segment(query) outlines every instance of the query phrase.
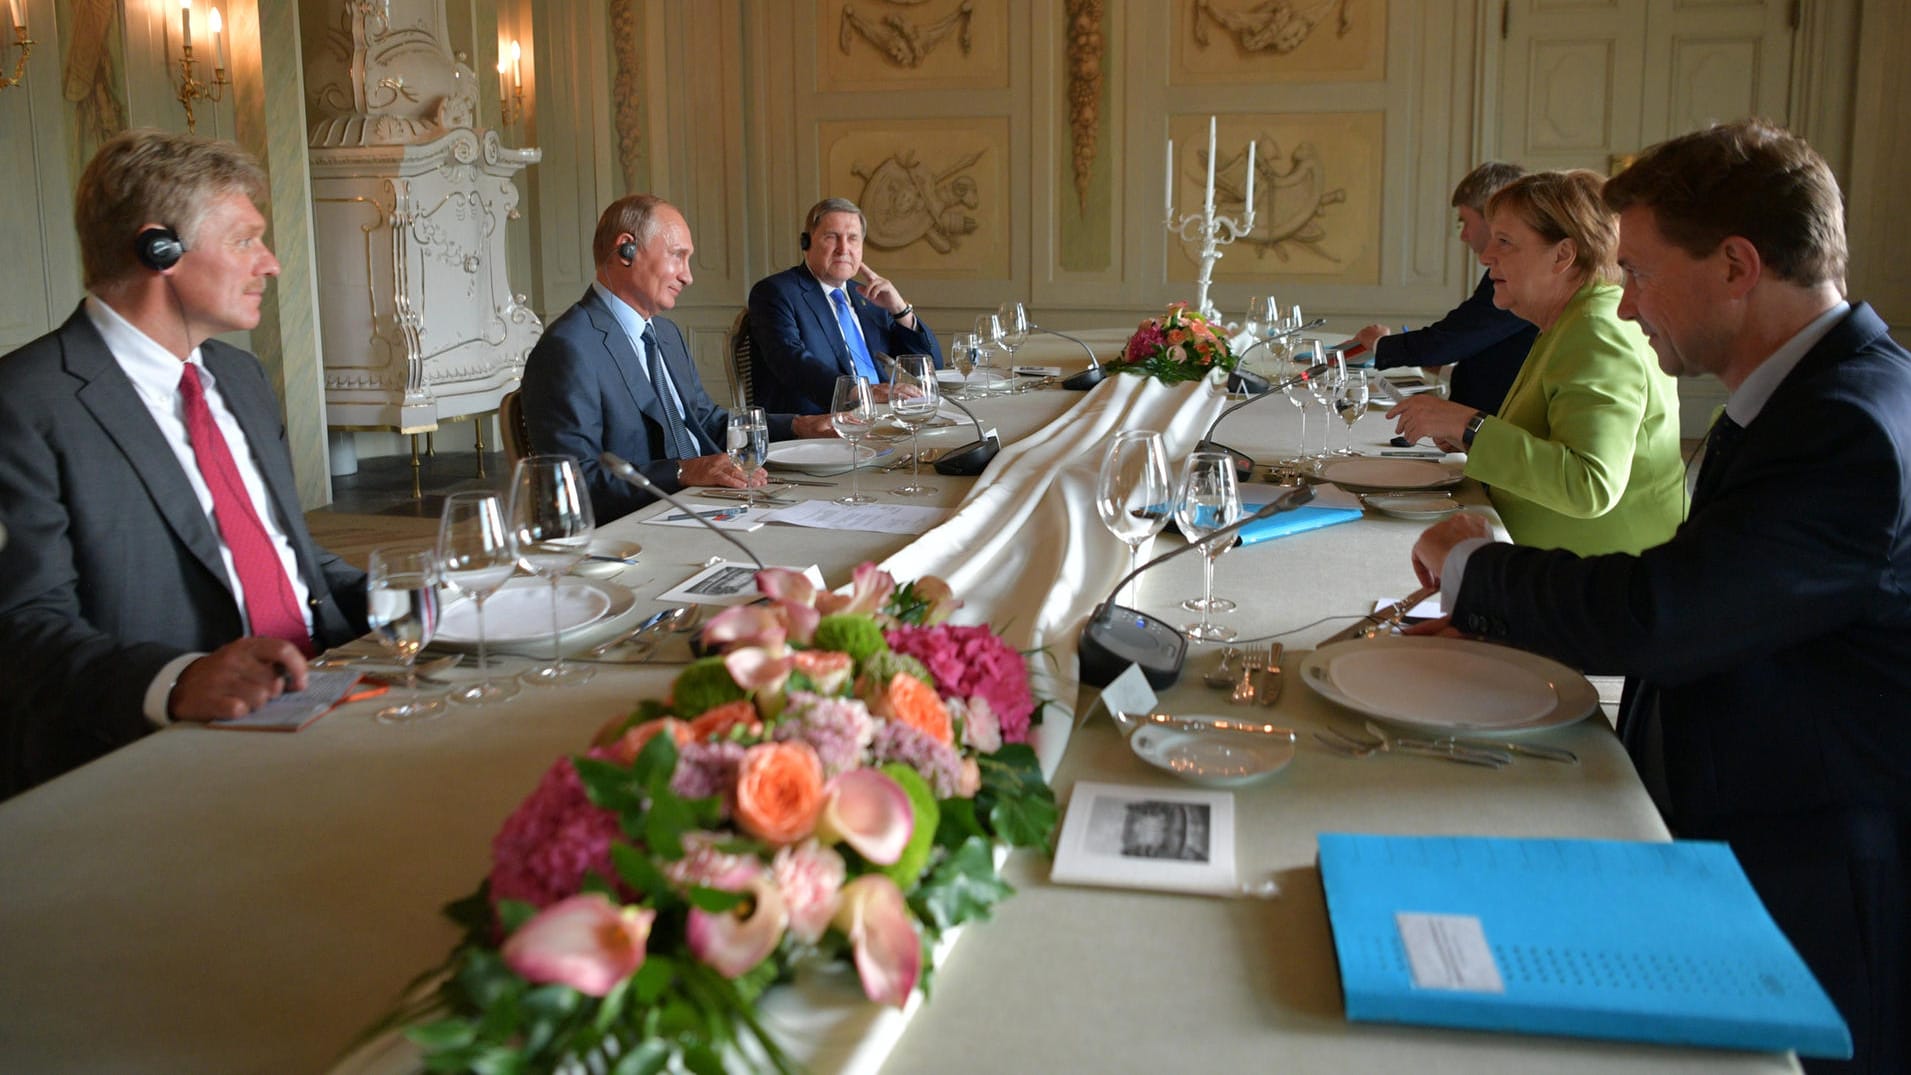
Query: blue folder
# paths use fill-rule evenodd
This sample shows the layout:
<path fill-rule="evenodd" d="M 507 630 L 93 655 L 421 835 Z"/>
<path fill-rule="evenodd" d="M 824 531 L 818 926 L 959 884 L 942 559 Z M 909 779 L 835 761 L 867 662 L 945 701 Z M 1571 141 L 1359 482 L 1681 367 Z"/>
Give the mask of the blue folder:
<path fill-rule="evenodd" d="M 1240 544 L 1251 545 L 1262 541 L 1346 522 L 1361 518 L 1363 513 L 1359 509 L 1316 506 L 1305 506 L 1273 515 L 1244 527 L 1239 533 Z M 1243 513 L 1251 514 L 1263 505 L 1243 503 Z"/>
<path fill-rule="evenodd" d="M 1639 843 L 1591 840 L 1321 834 L 1319 860 L 1348 1019 L 1753 1050 L 1793 1050 L 1812 1057 L 1849 1058 L 1853 1047 L 1843 1019 L 1765 909 L 1727 845 L 1713 842 Z"/>

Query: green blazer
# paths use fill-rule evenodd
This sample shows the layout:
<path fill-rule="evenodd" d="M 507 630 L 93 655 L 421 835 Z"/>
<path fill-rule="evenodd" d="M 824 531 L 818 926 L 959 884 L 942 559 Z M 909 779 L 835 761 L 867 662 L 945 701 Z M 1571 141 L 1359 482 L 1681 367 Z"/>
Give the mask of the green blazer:
<path fill-rule="evenodd" d="M 1580 555 L 1641 551 L 1670 539 L 1686 510 L 1675 381 L 1659 370 L 1654 353 L 1638 327 L 1616 316 L 1621 288 L 1592 281 L 1576 292 L 1552 327 L 1541 332 L 1499 412 L 1479 426 L 1465 472 L 1488 486 L 1490 497 L 1515 543 L 1544 548 L 1562 548 Z"/>

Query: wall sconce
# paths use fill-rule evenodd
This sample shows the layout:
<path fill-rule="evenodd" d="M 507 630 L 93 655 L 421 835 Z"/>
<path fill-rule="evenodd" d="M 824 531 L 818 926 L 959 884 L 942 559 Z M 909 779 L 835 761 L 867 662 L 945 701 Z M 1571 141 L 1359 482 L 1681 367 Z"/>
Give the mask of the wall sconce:
<path fill-rule="evenodd" d="M 232 82 L 227 74 L 221 14 L 216 8 L 210 9 L 209 26 L 214 47 L 213 77 L 209 84 L 195 79 L 192 37 L 192 0 L 180 0 L 180 22 L 182 37 L 182 50 L 178 61 L 181 77 L 175 95 L 184 108 L 190 132 L 196 133 L 195 100 L 207 100 L 215 103 L 222 100 L 224 88 Z"/>
<path fill-rule="evenodd" d="M 506 48 L 502 49 L 498 65 L 501 121 L 504 126 L 513 126 L 523 117 L 524 97 L 521 70 L 521 47 L 517 39 L 512 39 Z M 507 68 L 510 77 L 507 82 Z"/>
<path fill-rule="evenodd" d="M 11 78 L 0 73 L 0 91 L 17 85 L 24 80 L 27 61 L 36 42 L 29 37 L 19 0 L 8 0 L 8 9 L 10 17 L 9 25 L 13 28 L 14 44 L 19 51 Z M 4 48 L 0 46 L 0 57 L 4 57 Z"/>

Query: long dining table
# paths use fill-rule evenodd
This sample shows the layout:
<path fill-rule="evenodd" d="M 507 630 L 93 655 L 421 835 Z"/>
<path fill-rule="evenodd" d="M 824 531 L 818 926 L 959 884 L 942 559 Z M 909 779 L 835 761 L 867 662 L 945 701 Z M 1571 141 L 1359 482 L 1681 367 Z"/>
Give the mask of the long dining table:
<path fill-rule="evenodd" d="M 457 938 L 438 908 L 470 891 L 488 868 L 491 836 L 556 758 L 578 751 L 601 723 L 666 690 L 682 653 L 666 650 L 650 663 L 602 663 L 584 686 L 523 689 L 515 699 L 401 727 L 374 722 L 375 702 L 349 704 L 296 734 L 236 734 L 193 726 L 169 727 L 0 806 L 0 1071 L 400 1072 L 415 1067 L 402 1045 L 357 1039 Z M 1275 898 L 1224 898 L 1051 883 L 1047 856 L 1019 851 L 1005 867 L 1018 892 L 944 951 L 930 1000 L 901 1013 L 785 992 L 770 1015 L 819 1071 L 1080 1071 L 1753 1072 L 1797 1070 L 1792 1056 L 1351 1023 L 1345 1018 L 1314 848 L 1322 831 L 1662 839 L 1668 835 L 1609 724 L 1596 717 L 1548 733 L 1544 742 L 1576 751 L 1578 766 L 1523 760 L 1497 771 L 1396 754 L 1353 759 L 1318 747 L 1310 732 L 1359 722 L 1299 683 L 1290 684 L 1275 707 L 1252 712 L 1299 731 L 1295 761 L 1268 781 L 1235 791 L 1240 875 L 1277 883 Z M 1104 443 L 1120 428 L 1160 428 L 1179 458 L 1228 402 L 1216 389 L 1115 376 L 1085 395 L 1051 387 L 967 401 L 1005 448 L 981 479 L 930 476 L 937 493 L 911 502 L 951 509 L 945 521 L 921 537 L 772 525 L 738 536 L 770 563 L 819 567 L 832 586 L 867 559 L 905 579 L 929 572 L 951 579 L 969 620 L 992 623 L 1017 647 L 1045 651 L 1031 666 L 1049 706 L 1035 742 L 1060 799 L 1080 780 L 1169 788 L 1173 778 L 1142 763 L 1075 677 L 1074 644 L 1084 618 L 1128 568 L 1128 552 L 1098 521 L 1093 486 Z M 1373 605 L 1415 589 L 1407 552 L 1422 524 L 1369 515 L 1357 521 L 1230 550 L 1218 560 L 1216 589 L 1240 605 L 1224 618 L 1245 637 L 1286 643 L 1285 668 Z M 612 580 L 634 594 L 633 617 L 666 607 L 657 597 L 730 549 L 705 530 L 660 524 L 661 504 L 599 528 L 643 548 Z M 1216 437 L 1264 459 L 1293 451 L 1300 413 L 1277 398 L 1230 416 Z M 1183 556 L 1139 577 L 1134 603 L 1175 623 L 1202 580 L 1199 556 Z M 1161 694 L 1165 712 L 1228 714 L 1227 699 L 1201 684 L 1216 647 L 1196 645 L 1181 683 Z M 1081 368 L 1082 353 L 1066 340 L 1036 336 L 1016 360 Z M 1352 442 L 1373 451 L 1392 433 L 1377 411 L 1353 428 Z M 859 480 L 885 500 L 907 471 L 866 470 Z M 1104 359 L 1118 351 L 1124 330 L 1082 334 Z M 789 488 L 792 499 L 837 496 L 842 486 Z M 934 435 L 942 447 L 968 437 L 959 427 Z M 530 657 L 503 657 L 503 672 L 528 668 Z"/>

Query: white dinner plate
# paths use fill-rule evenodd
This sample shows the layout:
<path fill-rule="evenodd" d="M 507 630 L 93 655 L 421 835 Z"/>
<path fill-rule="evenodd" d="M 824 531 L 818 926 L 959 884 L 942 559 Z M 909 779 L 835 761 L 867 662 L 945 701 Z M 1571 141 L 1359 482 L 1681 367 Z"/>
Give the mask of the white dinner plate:
<path fill-rule="evenodd" d="M 572 574 L 601 578 L 612 578 L 636 562 L 642 546 L 636 542 L 595 536 L 588 547 L 588 552 L 595 557 L 603 557 L 612 559 L 596 559 L 588 558 L 579 562 L 572 570 Z"/>
<path fill-rule="evenodd" d="M 1436 492 L 1432 493 L 1387 493 L 1362 495 L 1361 499 L 1364 504 L 1386 515 L 1410 521 L 1432 521 L 1441 519 L 1459 510 L 1459 505 L 1446 494 Z"/>
<path fill-rule="evenodd" d="M 866 465 L 883 453 L 866 445 L 853 445 L 846 440 L 819 438 L 779 442 L 772 444 L 765 460 L 766 467 L 818 474 L 833 474 L 845 472 L 852 468 L 852 459 L 859 465 Z"/>
<path fill-rule="evenodd" d="M 1197 732 L 1146 724 L 1134 732 L 1129 740 L 1130 747 L 1139 758 L 1190 783 L 1219 788 L 1239 787 L 1259 781 L 1284 768 L 1294 758 L 1295 748 L 1292 739 L 1225 732 Z M 1222 719 L 1182 715 L 1181 720 Z"/>
<path fill-rule="evenodd" d="M 1319 694 L 1339 704 L 1392 723 L 1419 728 L 1515 734 L 1572 724 L 1598 710 L 1598 692 L 1583 675 L 1556 661 L 1521 650 L 1468 639 L 1414 636 L 1345 641 L 1324 646 L 1302 658 L 1299 677 Z"/>
<path fill-rule="evenodd" d="M 1457 484 L 1464 476 L 1457 468 L 1433 460 L 1368 457 L 1335 460 L 1325 464 L 1320 471 L 1321 479 L 1355 491 L 1392 491 L 1432 489 Z"/>
<path fill-rule="evenodd" d="M 496 650 L 522 648 L 548 657 L 552 630 L 551 587 L 545 578 L 520 575 L 508 581 L 484 603 L 484 624 L 488 646 Z M 635 595 L 622 585 L 594 579 L 566 575 L 558 581 L 558 628 L 567 645 L 578 636 L 594 633 L 634 608 Z M 477 617 L 475 605 L 466 598 L 444 605 L 432 645 L 441 648 L 475 650 L 477 643 Z"/>

